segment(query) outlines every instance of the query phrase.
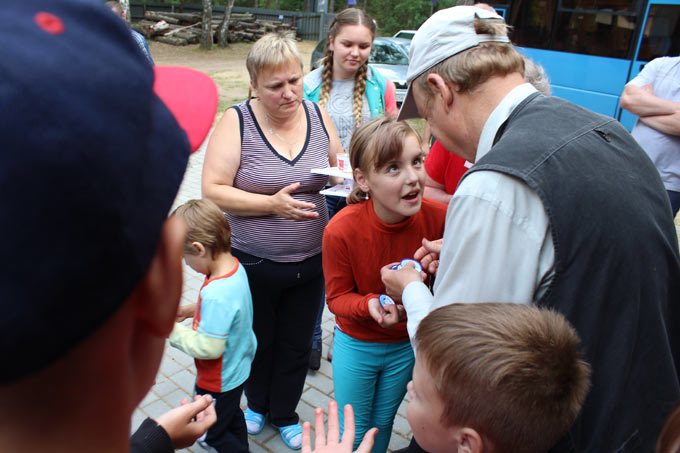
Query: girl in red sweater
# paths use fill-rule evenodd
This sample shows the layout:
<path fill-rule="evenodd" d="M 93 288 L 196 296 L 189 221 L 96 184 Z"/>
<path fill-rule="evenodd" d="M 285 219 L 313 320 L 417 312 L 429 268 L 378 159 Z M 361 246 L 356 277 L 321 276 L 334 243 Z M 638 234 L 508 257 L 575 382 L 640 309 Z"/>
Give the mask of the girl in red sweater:
<path fill-rule="evenodd" d="M 336 317 L 333 375 L 336 398 L 340 407 L 351 403 L 356 414 L 356 447 L 370 427 L 379 427 L 373 453 L 384 453 L 388 447 L 394 417 L 406 391 L 406 386 L 411 377 L 414 358 L 407 332 L 404 311 L 402 305 L 380 305 L 379 296 L 386 291 L 380 277 L 380 267 L 410 257 L 421 244 L 422 238 L 442 237 L 447 205 L 423 198 L 425 173 L 419 135 L 405 122 L 398 122 L 389 118 L 379 118 L 363 125 L 354 134 L 350 143 L 350 158 L 356 186 L 348 198 L 349 206 L 336 214 L 325 229 L 322 254 L 328 305 Z"/>

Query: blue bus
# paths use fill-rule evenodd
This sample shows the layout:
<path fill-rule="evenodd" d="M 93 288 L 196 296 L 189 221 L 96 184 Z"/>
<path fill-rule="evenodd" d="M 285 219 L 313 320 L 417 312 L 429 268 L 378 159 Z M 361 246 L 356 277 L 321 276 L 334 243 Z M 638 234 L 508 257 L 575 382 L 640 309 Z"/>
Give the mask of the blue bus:
<path fill-rule="evenodd" d="M 594 111 L 617 118 L 630 130 L 637 118 L 621 108 L 619 100 L 626 83 L 637 75 L 647 62 L 661 56 L 678 56 L 680 52 L 680 0 L 508 0 L 507 3 L 490 3 L 512 27 L 511 38 L 524 54 L 543 66 L 550 78 L 553 94 Z"/>

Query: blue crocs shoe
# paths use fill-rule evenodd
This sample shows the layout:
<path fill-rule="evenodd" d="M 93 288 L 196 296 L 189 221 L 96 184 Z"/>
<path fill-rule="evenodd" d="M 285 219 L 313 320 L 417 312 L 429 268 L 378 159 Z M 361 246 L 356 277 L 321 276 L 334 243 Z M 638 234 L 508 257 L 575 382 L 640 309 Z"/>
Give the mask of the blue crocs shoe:
<path fill-rule="evenodd" d="M 257 413 L 253 411 L 248 407 L 244 412 L 244 416 L 247 428 L 248 434 L 252 435 L 256 435 L 260 433 L 263 429 L 265 424 L 265 415 Z"/>
<path fill-rule="evenodd" d="M 293 450 L 297 450 L 301 449 L 302 427 L 300 423 L 295 424 L 282 427 L 273 426 L 279 430 L 281 437 L 283 441 L 289 448 Z"/>

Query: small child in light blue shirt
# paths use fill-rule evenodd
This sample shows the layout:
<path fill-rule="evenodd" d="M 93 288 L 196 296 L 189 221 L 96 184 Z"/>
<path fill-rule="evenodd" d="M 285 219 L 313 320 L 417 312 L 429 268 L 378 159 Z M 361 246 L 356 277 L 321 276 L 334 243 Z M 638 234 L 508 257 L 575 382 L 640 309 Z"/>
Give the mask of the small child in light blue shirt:
<path fill-rule="evenodd" d="M 231 231 L 227 219 L 216 204 L 208 200 L 191 200 L 175 210 L 172 214 L 184 218 L 188 229 L 183 258 L 191 268 L 206 275 L 196 304 L 180 307 L 178 314 L 178 322 L 193 316 L 193 323 L 191 329 L 177 322 L 170 336 L 170 344 L 195 358 L 197 371 L 196 394 L 212 394 L 216 405 L 217 423 L 208 430 L 204 442 L 219 452 L 248 452 L 248 439 L 244 416 L 239 404 L 244 385 L 250 373 L 250 366 L 256 350 L 256 338 L 252 329 L 253 317 L 252 301 L 247 276 L 243 267 L 231 253 Z"/>

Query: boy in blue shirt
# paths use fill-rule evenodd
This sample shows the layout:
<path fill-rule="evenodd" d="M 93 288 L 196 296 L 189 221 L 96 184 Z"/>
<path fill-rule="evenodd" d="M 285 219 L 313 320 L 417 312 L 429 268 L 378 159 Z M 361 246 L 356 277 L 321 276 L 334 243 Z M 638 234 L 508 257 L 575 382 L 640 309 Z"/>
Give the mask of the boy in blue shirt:
<path fill-rule="evenodd" d="M 191 200 L 175 210 L 173 215 L 184 219 L 188 229 L 184 250 L 184 261 L 194 270 L 207 276 L 200 290 L 197 303 L 179 308 L 178 320 L 194 317 L 191 329 L 177 322 L 169 338 L 170 344 L 195 358 L 197 371 L 196 394 L 212 394 L 216 404 L 217 422 L 207 433 L 204 442 L 219 452 L 248 452 L 248 440 L 244 416 L 239 404 L 244 385 L 250 373 L 250 366 L 256 350 L 256 337 L 252 330 L 253 316 L 252 300 L 245 270 L 231 253 L 231 231 L 228 221 L 217 205 L 208 200 Z"/>

